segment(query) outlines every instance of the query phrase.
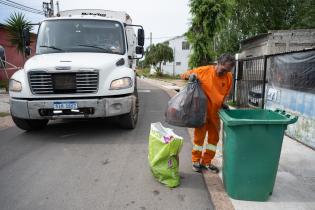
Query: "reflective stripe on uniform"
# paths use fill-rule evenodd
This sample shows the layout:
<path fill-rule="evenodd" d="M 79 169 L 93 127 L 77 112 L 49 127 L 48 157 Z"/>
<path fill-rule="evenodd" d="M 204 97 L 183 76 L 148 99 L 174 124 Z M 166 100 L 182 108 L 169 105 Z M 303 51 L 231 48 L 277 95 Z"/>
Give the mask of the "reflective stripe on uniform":
<path fill-rule="evenodd" d="M 206 144 L 206 149 L 209 150 L 216 152 L 216 150 L 217 146 L 215 145 L 210 144 Z"/>
<path fill-rule="evenodd" d="M 193 145 L 193 150 L 200 151 L 202 152 L 203 150 L 203 146 Z"/>

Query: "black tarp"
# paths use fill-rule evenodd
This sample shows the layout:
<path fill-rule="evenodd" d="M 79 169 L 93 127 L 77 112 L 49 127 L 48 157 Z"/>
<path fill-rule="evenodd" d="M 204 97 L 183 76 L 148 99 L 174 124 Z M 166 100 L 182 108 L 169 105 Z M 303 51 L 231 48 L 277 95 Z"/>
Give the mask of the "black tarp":
<path fill-rule="evenodd" d="M 294 53 L 278 55 L 273 56 L 269 57 L 270 70 L 268 72 L 268 83 L 273 86 L 305 92 L 315 93 L 315 49 L 310 51 L 298 52 Z"/>

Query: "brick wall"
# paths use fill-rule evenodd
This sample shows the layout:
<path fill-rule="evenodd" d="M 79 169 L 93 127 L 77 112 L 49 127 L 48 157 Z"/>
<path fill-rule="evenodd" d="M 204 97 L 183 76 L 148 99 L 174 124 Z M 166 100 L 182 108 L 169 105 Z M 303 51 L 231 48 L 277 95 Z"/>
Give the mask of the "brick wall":
<path fill-rule="evenodd" d="M 22 55 L 18 53 L 15 47 L 11 45 L 9 39 L 10 39 L 8 34 L 4 27 L 0 27 L 0 45 L 5 48 L 6 61 L 13 64 L 18 67 L 22 68 L 24 65 L 25 61 L 29 58 L 34 55 L 35 51 L 36 35 L 34 34 L 31 35 L 31 56 L 30 56 L 25 60 Z M 4 80 L 6 79 L 6 75 L 3 69 L 0 69 L 0 80 Z M 10 69 L 7 71 L 9 75 L 10 78 L 14 72 L 18 70 L 16 69 Z M 6 67 L 8 68 L 12 68 L 11 66 L 7 65 Z"/>

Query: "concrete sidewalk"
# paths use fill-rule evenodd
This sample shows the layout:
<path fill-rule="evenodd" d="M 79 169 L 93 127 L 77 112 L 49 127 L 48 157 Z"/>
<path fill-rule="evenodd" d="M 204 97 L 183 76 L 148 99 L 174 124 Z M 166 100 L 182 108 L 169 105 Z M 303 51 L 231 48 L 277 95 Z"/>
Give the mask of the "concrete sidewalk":
<path fill-rule="evenodd" d="M 9 99 L 9 95 L 4 93 L 0 93 L 0 112 L 7 113 L 11 112 L 8 110 L 10 110 Z"/>
<path fill-rule="evenodd" d="M 273 193 L 267 202 L 258 202 L 242 201 L 230 199 L 233 205 L 236 210 L 277 210 L 281 209 L 286 210 L 315 210 L 315 153 L 313 150 L 294 140 L 286 136 L 285 135 L 283 142 L 279 166 Z M 222 168 L 222 145 L 220 141 L 214 163 Z M 222 181 L 222 171 L 219 175 Z"/>
<path fill-rule="evenodd" d="M 209 173 L 204 174 L 205 183 L 206 183 L 213 201 L 215 208 L 224 210 L 228 209 L 245 210 L 263 210 L 268 209 L 273 210 L 277 210 L 281 209 L 286 210 L 315 210 L 315 151 L 286 136 L 284 138 L 281 155 L 276 181 L 273 193 L 267 202 L 255 202 L 234 200 L 228 197 L 224 190 L 222 182 L 222 172 L 218 175 L 209 174 Z M 149 82 L 159 86 L 169 92 L 170 97 L 176 93 L 171 93 L 172 89 L 167 90 L 167 87 L 172 84 L 167 85 L 165 81 L 160 81 L 149 79 L 143 79 Z M 214 160 L 215 164 L 222 168 L 222 144 L 220 139 L 216 156 Z M 189 129 L 192 138 L 193 129 Z"/>
<path fill-rule="evenodd" d="M 0 93 L 0 111 L 1 115 L 9 114 L 8 115 L 8 116 L 0 117 L 0 130 L 3 129 L 13 126 L 14 124 L 10 115 L 9 116 L 10 112 L 9 95 L 4 93 Z"/>

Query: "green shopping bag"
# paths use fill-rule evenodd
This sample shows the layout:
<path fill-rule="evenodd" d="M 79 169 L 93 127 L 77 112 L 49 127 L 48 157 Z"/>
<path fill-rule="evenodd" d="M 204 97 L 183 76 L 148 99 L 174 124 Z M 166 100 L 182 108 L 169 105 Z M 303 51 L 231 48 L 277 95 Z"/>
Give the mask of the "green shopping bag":
<path fill-rule="evenodd" d="M 149 153 L 148 157 L 151 170 L 155 178 L 160 182 L 164 184 L 169 187 L 175 187 L 180 184 L 179 167 L 179 160 L 178 156 L 183 144 L 183 138 L 175 134 L 172 129 L 167 128 L 163 127 L 161 123 L 157 122 L 158 123 L 152 123 L 150 132 L 149 141 Z"/>

